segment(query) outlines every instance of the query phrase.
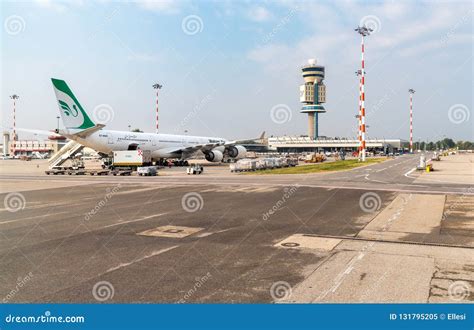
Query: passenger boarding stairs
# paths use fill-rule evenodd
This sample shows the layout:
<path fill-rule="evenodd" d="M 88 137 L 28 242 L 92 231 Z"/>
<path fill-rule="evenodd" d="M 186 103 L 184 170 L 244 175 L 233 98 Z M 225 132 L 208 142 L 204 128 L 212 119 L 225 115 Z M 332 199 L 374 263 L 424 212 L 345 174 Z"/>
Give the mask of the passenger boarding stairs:
<path fill-rule="evenodd" d="M 49 159 L 49 167 L 52 168 L 59 166 L 78 153 L 84 148 L 84 146 L 76 142 L 71 140 L 63 147 L 57 152 Z"/>

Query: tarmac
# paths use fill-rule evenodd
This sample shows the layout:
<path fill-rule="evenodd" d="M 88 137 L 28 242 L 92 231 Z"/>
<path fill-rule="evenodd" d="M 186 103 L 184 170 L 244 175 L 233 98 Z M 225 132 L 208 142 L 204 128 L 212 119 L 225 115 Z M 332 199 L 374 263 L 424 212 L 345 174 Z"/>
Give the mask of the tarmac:
<path fill-rule="evenodd" d="M 405 155 L 377 164 L 343 172 L 302 175 L 252 175 L 230 174 L 227 166 L 206 166 L 204 174 L 191 176 L 185 174 L 185 168 L 163 169 L 158 177 L 45 176 L 46 161 L 0 161 L 0 196 L 4 202 L 0 211 L 0 296 L 4 302 L 123 302 L 216 303 L 377 302 L 474 302 L 474 232 L 473 187 L 474 171 L 472 154 L 460 154 L 444 157 L 434 164 L 435 172 L 413 171 L 418 162 L 418 155 Z"/>

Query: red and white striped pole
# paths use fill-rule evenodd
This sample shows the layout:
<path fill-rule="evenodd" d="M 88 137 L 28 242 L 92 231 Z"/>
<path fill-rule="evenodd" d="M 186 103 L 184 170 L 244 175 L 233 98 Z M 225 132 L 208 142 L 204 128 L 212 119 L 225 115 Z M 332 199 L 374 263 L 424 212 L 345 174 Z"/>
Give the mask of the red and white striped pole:
<path fill-rule="evenodd" d="M 357 114 L 358 122 L 358 144 L 359 142 L 358 149 L 358 156 L 360 157 L 362 141 L 361 134 L 361 104 L 362 86 L 362 82 L 361 78 L 359 78 L 359 99 L 358 116 Z M 360 77 L 361 74 L 361 70 L 359 70 L 355 72 L 357 76 Z"/>
<path fill-rule="evenodd" d="M 361 160 L 365 162 L 366 154 L 366 146 L 365 135 L 366 131 L 365 122 L 365 76 L 364 72 L 365 68 L 364 57 L 364 35 L 362 35 L 361 42 L 361 111 L 361 148 Z"/>
<path fill-rule="evenodd" d="M 156 133 L 158 133 L 159 129 L 159 89 L 157 89 L 156 92 Z"/>
<path fill-rule="evenodd" d="M 413 153 L 413 94 L 416 92 L 412 89 L 409 89 L 410 97 L 410 153 Z"/>
<path fill-rule="evenodd" d="M 19 99 L 19 95 L 14 94 L 9 97 L 13 100 L 13 134 L 12 138 L 13 142 L 13 147 L 11 148 L 11 152 L 15 157 L 16 147 L 17 136 L 16 131 L 16 100 Z"/>
<path fill-rule="evenodd" d="M 366 156 L 366 140 L 365 109 L 365 68 L 364 55 L 365 51 L 364 46 L 364 38 L 369 35 L 373 30 L 369 28 L 365 27 L 359 27 L 355 29 L 361 36 L 361 95 L 361 105 L 360 109 L 361 123 L 361 160 L 365 162 Z"/>
<path fill-rule="evenodd" d="M 161 87 L 163 86 L 157 83 L 153 85 L 153 88 L 156 89 L 156 132 L 158 135 L 159 125 L 159 89 L 163 88 Z"/>

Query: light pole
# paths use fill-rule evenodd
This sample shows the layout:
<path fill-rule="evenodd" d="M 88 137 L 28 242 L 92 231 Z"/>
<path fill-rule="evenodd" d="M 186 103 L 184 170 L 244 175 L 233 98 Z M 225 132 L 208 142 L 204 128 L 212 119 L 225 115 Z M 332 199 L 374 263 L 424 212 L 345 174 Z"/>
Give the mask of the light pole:
<path fill-rule="evenodd" d="M 413 106 L 412 108 L 413 102 L 413 95 L 415 92 L 415 90 L 414 89 L 410 89 L 408 90 L 410 97 L 410 153 L 413 153 Z"/>
<path fill-rule="evenodd" d="M 12 152 L 13 156 L 15 156 L 16 148 L 16 141 L 18 140 L 16 132 L 16 99 L 17 101 L 20 97 L 19 95 L 15 94 L 14 94 L 9 97 L 13 100 L 13 145 Z"/>
<path fill-rule="evenodd" d="M 159 108 L 158 103 L 159 93 L 159 89 L 163 88 L 161 87 L 163 86 L 157 83 L 156 83 L 152 86 L 155 90 L 156 88 L 156 133 L 158 133 L 159 125 L 159 119 L 158 114 Z"/>
<path fill-rule="evenodd" d="M 360 108 L 361 116 L 361 160 L 365 162 L 366 154 L 366 143 L 365 134 L 366 130 L 365 121 L 365 68 L 364 55 L 365 51 L 364 46 L 364 38 L 369 35 L 373 30 L 364 26 L 358 27 L 354 30 L 361 35 L 361 92 L 360 98 L 361 104 Z"/>
<path fill-rule="evenodd" d="M 358 119 L 358 142 L 359 140 L 358 155 L 360 159 L 361 149 L 361 124 L 361 105 L 362 85 L 362 81 L 360 77 L 362 73 L 362 70 L 357 70 L 355 73 L 358 78 L 359 76 L 359 98 L 358 111 L 358 115 L 354 116 Z"/>
<path fill-rule="evenodd" d="M 59 133 L 59 121 L 60 117 L 58 116 L 56 116 L 57 122 L 57 126 L 56 133 Z"/>

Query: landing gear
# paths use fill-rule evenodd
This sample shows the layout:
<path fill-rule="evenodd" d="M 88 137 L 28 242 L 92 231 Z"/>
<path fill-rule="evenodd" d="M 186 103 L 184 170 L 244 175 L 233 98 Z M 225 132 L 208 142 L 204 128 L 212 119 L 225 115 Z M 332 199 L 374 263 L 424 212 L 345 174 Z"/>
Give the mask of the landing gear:
<path fill-rule="evenodd" d="M 180 166 L 178 167 L 188 166 L 189 164 L 187 160 L 176 160 L 173 162 L 174 166 Z"/>

